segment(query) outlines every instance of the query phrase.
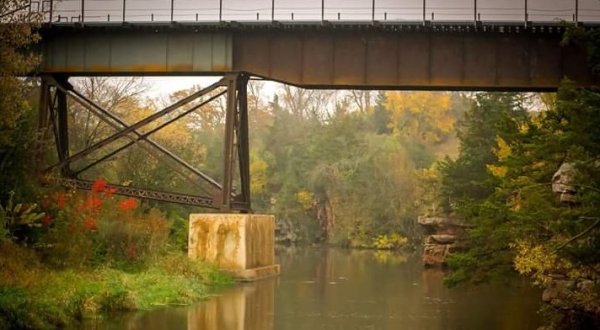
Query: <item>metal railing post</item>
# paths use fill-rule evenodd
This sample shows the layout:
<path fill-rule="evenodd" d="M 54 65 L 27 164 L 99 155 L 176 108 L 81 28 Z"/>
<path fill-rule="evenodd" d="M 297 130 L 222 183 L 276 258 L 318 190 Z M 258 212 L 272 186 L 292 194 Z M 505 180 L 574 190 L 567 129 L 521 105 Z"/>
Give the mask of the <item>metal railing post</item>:
<path fill-rule="evenodd" d="M 423 0 L 422 17 L 423 23 L 425 26 L 426 22 L 426 0 Z"/>
<path fill-rule="evenodd" d="M 220 0 L 219 3 L 219 20 L 221 23 L 222 19 L 222 13 L 223 5 L 222 0 Z"/>
<path fill-rule="evenodd" d="M 125 22 L 126 20 L 126 0 L 123 0 L 123 5 L 122 10 L 123 8 L 122 17 L 122 21 Z"/>
<path fill-rule="evenodd" d="M 271 16 L 271 20 L 273 23 L 274 19 L 274 10 L 275 0 L 272 0 Z"/>
<path fill-rule="evenodd" d="M 528 23 L 528 0 L 525 0 L 524 3 L 524 21 L 526 27 Z"/>
<path fill-rule="evenodd" d="M 473 15 L 474 25 L 477 25 L 477 0 L 474 0 L 474 10 Z"/>
<path fill-rule="evenodd" d="M 49 22 L 52 23 L 53 15 L 53 0 L 50 0 L 50 4 L 49 17 Z"/>
<path fill-rule="evenodd" d="M 375 21 L 375 0 L 373 0 L 372 3 L 372 21 Z"/>
<path fill-rule="evenodd" d="M 322 1 L 321 6 L 321 20 L 324 21 L 324 2 L 326 1 L 322 0 L 321 3 Z"/>
<path fill-rule="evenodd" d="M 173 22 L 174 20 L 174 0 L 171 0 L 170 18 L 170 21 Z"/>
<path fill-rule="evenodd" d="M 578 23 L 579 4 L 579 0 L 575 0 L 575 14 L 574 19 L 575 23 Z"/>
<path fill-rule="evenodd" d="M 83 23 L 85 19 L 85 0 L 81 0 L 81 18 L 80 22 Z"/>

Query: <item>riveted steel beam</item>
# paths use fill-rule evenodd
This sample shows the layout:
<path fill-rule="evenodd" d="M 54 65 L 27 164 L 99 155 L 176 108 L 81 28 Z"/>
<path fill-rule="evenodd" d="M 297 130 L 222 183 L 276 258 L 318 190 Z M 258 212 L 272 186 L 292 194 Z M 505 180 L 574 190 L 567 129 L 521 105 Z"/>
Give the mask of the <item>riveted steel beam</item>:
<path fill-rule="evenodd" d="M 190 205 L 208 208 L 214 208 L 212 197 L 176 193 L 147 189 L 111 184 L 107 184 L 106 187 L 111 189 L 117 195 L 126 196 L 159 201 Z M 50 179 L 70 189 L 85 190 L 91 190 L 94 183 L 93 181 L 77 179 L 55 178 Z"/>
<path fill-rule="evenodd" d="M 218 25 L 202 24 L 149 24 L 62 26 L 52 25 L 44 30 L 41 46 L 44 57 L 39 72 L 74 75 L 223 75 L 241 72 L 302 87 L 315 88 L 470 90 L 504 90 L 527 91 L 554 90 L 566 76 L 582 86 L 590 86 L 598 82 L 589 66 L 586 49 L 577 45 L 560 45 L 565 26 L 549 24 L 542 25 L 528 24 L 437 24 L 355 24 L 330 22 L 326 25 L 305 23 L 247 24 L 224 22 Z"/>
<path fill-rule="evenodd" d="M 212 197 L 197 196 L 115 185 L 111 185 L 118 194 L 156 200 L 214 208 L 223 211 L 233 211 L 250 212 L 249 165 L 248 126 L 246 92 L 247 75 L 240 73 L 228 75 L 218 82 L 173 104 L 158 112 L 132 125 L 128 125 L 115 115 L 102 108 L 76 91 L 69 83 L 65 76 L 45 77 L 42 80 L 39 111 L 41 132 L 51 121 L 54 133 L 59 162 L 44 171 L 48 172 L 53 168 L 59 168 L 63 178 L 55 180 L 66 186 L 79 189 L 91 189 L 91 181 L 76 179 L 78 174 L 112 157 L 121 151 L 136 143 L 143 141 L 160 151 L 166 151 L 168 156 L 173 154 L 149 138 L 150 135 L 187 115 L 217 98 L 227 93 L 228 98 L 226 126 L 225 149 L 229 156 L 225 158 L 224 173 L 229 173 L 223 181 L 223 188 L 215 181 L 209 178 L 217 190 Z M 71 96 L 72 99 L 119 131 L 70 157 L 68 146 L 67 104 L 67 96 Z M 131 141 L 75 171 L 69 167 L 72 162 L 115 141 L 121 137 L 127 137 Z M 183 111 L 146 132 L 141 133 L 138 129 L 221 86 L 227 86 L 226 90 L 214 93 L 205 100 Z M 233 188 L 235 155 L 239 162 L 239 174 L 242 190 L 242 194 L 236 195 Z M 184 162 L 184 167 L 189 169 L 190 165 Z M 172 160 L 180 159 L 173 155 Z"/>

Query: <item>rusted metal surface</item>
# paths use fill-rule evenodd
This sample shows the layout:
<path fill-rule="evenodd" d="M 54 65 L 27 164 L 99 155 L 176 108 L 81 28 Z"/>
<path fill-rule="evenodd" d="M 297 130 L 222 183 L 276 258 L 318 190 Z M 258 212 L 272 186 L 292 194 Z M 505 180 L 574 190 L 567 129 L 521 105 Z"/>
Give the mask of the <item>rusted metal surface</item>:
<path fill-rule="evenodd" d="M 146 75 L 219 75 L 242 72 L 298 86 L 313 88 L 410 89 L 519 90 L 551 90 L 556 88 L 562 78 L 567 77 L 585 86 L 594 82 L 584 49 L 573 45 L 563 47 L 559 44 L 565 28 L 557 25 L 539 26 L 494 25 L 490 26 L 456 25 L 438 26 L 362 24 L 275 24 L 199 24 L 79 25 L 53 26 L 46 28 L 41 46 L 45 55 L 40 72 L 45 73 L 59 73 L 71 75 Z"/>
<path fill-rule="evenodd" d="M 107 187 L 114 191 L 114 194 L 152 200 L 181 204 L 190 205 L 208 208 L 215 208 L 211 197 L 199 196 L 169 192 L 146 189 L 112 184 L 108 184 Z M 54 181 L 70 189 L 85 190 L 92 190 L 93 181 L 77 179 L 57 178 L 52 178 L 51 181 Z"/>
<path fill-rule="evenodd" d="M 503 89 L 526 90 L 548 90 L 556 88 L 563 77 L 567 77 L 585 85 L 593 84 L 593 78 L 587 65 L 587 58 L 584 50 L 573 46 L 560 47 L 561 33 L 537 34 L 527 33 L 513 34 L 491 33 L 455 33 L 409 32 L 399 33 L 379 31 L 363 31 L 299 32 L 278 31 L 274 32 L 239 32 L 234 39 L 234 69 L 250 72 L 255 75 L 304 87 L 321 88 L 410 89 L 455 89 L 478 90 Z"/>
<path fill-rule="evenodd" d="M 59 162 L 40 171 L 47 175 L 58 169 L 62 178 L 54 180 L 73 188 L 88 190 L 92 182 L 78 179 L 80 174 L 116 155 L 134 144 L 144 142 L 141 146 L 149 152 L 158 151 L 180 166 L 176 172 L 181 174 L 180 170 L 185 169 L 211 186 L 210 197 L 151 190 L 142 188 L 112 185 L 118 194 L 143 198 L 212 208 L 227 212 L 235 210 L 245 213 L 251 212 L 250 193 L 247 105 L 246 85 L 248 80 L 248 75 L 239 73 L 228 75 L 205 89 L 198 91 L 131 125 L 128 124 L 109 111 L 96 104 L 74 89 L 65 75 L 47 75 L 42 77 L 42 87 L 39 106 L 40 122 L 40 136 L 45 136 L 45 132 L 52 127 Z M 227 94 L 227 110 L 225 142 L 224 173 L 221 185 L 216 181 L 150 138 L 150 135 L 187 115 L 224 94 Z M 69 138 L 67 96 L 117 130 L 117 132 L 70 156 Z M 130 141 L 75 169 L 70 167 L 73 162 L 84 158 L 91 153 L 113 143 L 124 136 Z M 143 132 L 139 129 L 169 114 L 174 115 L 153 128 Z M 235 193 L 234 182 L 237 176 L 242 193 Z M 186 109 L 180 109 L 196 99 L 198 103 Z M 207 99 L 199 99 L 205 95 Z M 239 167 L 236 171 L 236 162 Z"/>

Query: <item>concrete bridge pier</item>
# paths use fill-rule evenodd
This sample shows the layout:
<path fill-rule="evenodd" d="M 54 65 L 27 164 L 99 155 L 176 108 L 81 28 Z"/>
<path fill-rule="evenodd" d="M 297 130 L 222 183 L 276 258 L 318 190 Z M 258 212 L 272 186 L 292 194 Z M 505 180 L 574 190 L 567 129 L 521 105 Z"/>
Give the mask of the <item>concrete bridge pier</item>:
<path fill-rule="evenodd" d="M 237 279 L 243 281 L 251 281 L 279 274 L 279 265 L 274 263 L 274 216 L 257 214 L 226 214 L 191 214 L 189 221 L 189 235 L 188 254 L 190 258 L 206 261 L 214 264 Z"/>

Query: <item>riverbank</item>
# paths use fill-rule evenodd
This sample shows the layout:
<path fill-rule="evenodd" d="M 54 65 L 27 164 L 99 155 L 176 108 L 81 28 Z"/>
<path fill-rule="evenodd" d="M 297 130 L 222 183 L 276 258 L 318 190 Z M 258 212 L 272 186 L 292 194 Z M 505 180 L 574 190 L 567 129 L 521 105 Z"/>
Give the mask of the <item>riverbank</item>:
<path fill-rule="evenodd" d="M 347 330 L 370 329 L 405 329 L 526 330 L 535 329 L 541 324 L 538 313 L 540 291 L 517 278 L 509 286 L 498 283 L 458 289 L 446 288 L 441 281 L 445 273 L 439 269 L 423 269 L 419 254 L 404 254 L 378 250 L 333 248 L 322 246 L 277 247 L 277 259 L 282 267 L 280 276 L 259 281 L 235 285 L 200 303 L 180 308 L 164 308 L 141 313 L 131 313 L 91 325 L 87 329 L 105 329 L 118 330 L 141 329 L 145 330 L 186 329 L 219 330 L 226 329 L 269 330 L 342 329 Z M 394 260 L 380 258 L 380 251 L 384 255 L 397 256 Z"/>
<path fill-rule="evenodd" d="M 102 318 L 111 313 L 125 311 L 146 310 L 161 306 L 187 305 L 205 298 L 213 291 L 231 284 L 232 280 L 213 267 L 190 259 L 181 252 L 166 253 L 158 256 L 146 266 L 126 270 L 104 265 L 96 267 L 52 269 L 39 262 L 32 251 L 10 243 L 3 243 L 0 247 L 0 329 L 36 329 L 59 328 L 76 324 L 84 320 Z"/>

